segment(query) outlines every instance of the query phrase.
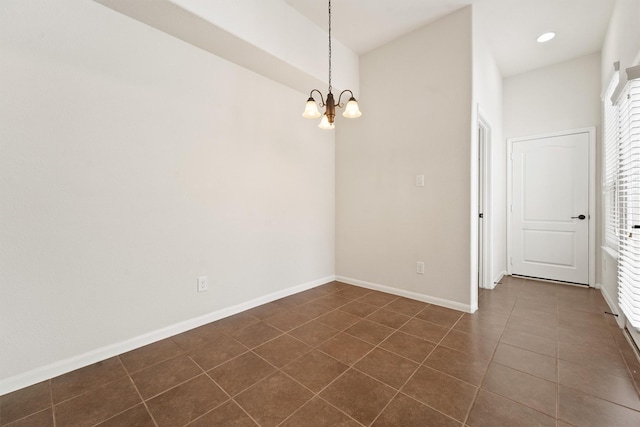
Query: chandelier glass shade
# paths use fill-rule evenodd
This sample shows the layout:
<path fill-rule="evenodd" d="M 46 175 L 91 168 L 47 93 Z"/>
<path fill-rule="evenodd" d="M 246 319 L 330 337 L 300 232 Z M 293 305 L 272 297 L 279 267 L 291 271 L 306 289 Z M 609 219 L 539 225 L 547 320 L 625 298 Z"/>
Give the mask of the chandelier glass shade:
<path fill-rule="evenodd" d="M 331 35 L 331 0 L 329 0 L 328 5 L 329 27 L 328 25 L 329 45 L 329 85 L 328 92 L 326 99 L 320 91 L 316 89 L 312 90 L 306 103 L 302 117 L 310 119 L 314 119 L 322 117 L 319 126 L 322 129 L 334 129 L 335 109 L 344 107 L 343 117 L 348 118 L 356 118 L 362 115 L 357 102 L 352 91 L 347 89 L 341 92 L 338 97 L 337 104 L 332 93 L 331 76 L 331 52 L 332 48 Z M 345 106 L 341 101 L 342 97 L 347 92 L 350 96 Z M 319 105 L 314 96 L 316 92 L 320 100 Z M 319 107 L 325 108 L 324 114 L 320 112 Z"/>

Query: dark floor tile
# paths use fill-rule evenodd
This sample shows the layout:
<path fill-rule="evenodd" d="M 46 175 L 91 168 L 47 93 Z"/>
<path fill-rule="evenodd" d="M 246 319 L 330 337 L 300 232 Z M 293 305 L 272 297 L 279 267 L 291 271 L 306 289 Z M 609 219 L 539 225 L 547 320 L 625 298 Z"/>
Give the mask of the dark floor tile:
<path fill-rule="evenodd" d="M 349 368 L 347 365 L 321 352 L 315 350 L 310 352 L 283 368 L 283 371 L 299 382 L 315 392 L 319 392 L 321 390 L 334 380 L 345 371 Z"/>
<path fill-rule="evenodd" d="M 231 335 L 241 330 L 258 322 L 259 320 L 257 317 L 253 316 L 249 313 L 245 312 L 242 312 L 237 314 L 224 318 L 212 323 L 212 326 L 224 333 Z"/>
<path fill-rule="evenodd" d="M 193 349 L 197 347 L 213 341 L 219 340 L 223 333 L 215 323 L 209 323 L 174 336 L 170 338 L 182 349 L 186 351 Z"/>
<path fill-rule="evenodd" d="M 401 327 L 400 331 L 410 334 L 434 343 L 438 343 L 447 333 L 449 329 L 440 325 L 414 318 Z"/>
<path fill-rule="evenodd" d="M 497 364 L 491 364 L 483 383 L 482 388 L 504 397 L 515 401 L 526 406 L 537 410 L 555 418 L 556 414 L 557 404 L 556 400 L 557 394 L 557 384 L 516 370 Z"/>
<path fill-rule="evenodd" d="M 360 317 L 365 317 L 371 314 L 378 309 L 378 307 L 357 301 L 353 301 L 339 308 L 339 310 Z"/>
<path fill-rule="evenodd" d="M 271 317 L 264 320 L 265 323 L 274 327 L 281 331 L 285 332 L 298 327 L 302 325 L 311 320 L 312 316 L 306 315 L 295 310 L 289 310 L 282 313 Z"/>
<path fill-rule="evenodd" d="M 162 340 L 120 355 L 120 360 L 129 373 L 134 373 L 157 363 L 167 360 L 180 354 L 183 350 L 170 338 Z"/>
<path fill-rule="evenodd" d="M 310 351 L 311 347 L 300 341 L 288 335 L 283 335 L 254 349 L 253 351 L 272 364 L 279 368 L 280 368 L 295 360 L 304 354 Z"/>
<path fill-rule="evenodd" d="M 276 368 L 252 352 L 248 352 L 208 372 L 211 378 L 225 390 L 229 395 L 233 396 L 253 385 L 257 382 L 275 372 Z"/>
<path fill-rule="evenodd" d="M 541 311 L 536 308 L 530 308 L 516 305 L 511 313 L 511 316 L 522 318 L 535 321 L 540 324 L 547 326 L 553 327 L 558 325 L 558 315 L 554 312 L 545 311 Z M 538 304 L 530 304 L 530 306 L 538 306 Z"/>
<path fill-rule="evenodd" d="M 160 427 L 167 426 L 182 426 L 204 414 L 227 400 L 228 396 L 206 375 L 201 375 L 162 394 L 151 399 L 147 403 L 149 410 Z"/>
<path fill-rule="evenodd" d="M 416 316 L 417 318 L 441 325 L 450 328 L 461 318 L 464 313 L 459 311 L 446 308 L 434 305 L 429 305 L 419 313 Z"/>
<path fill-rule="evenodd" d="M 141 402 L 140 398 L 136 390 L 131 381 L 128 377 L 122 377 L 114 381 L 59 404 L 54 409 L 56 425 L 68 427 L 75 426 L 92 426 L 104 421 L 136 405 Z"/>
<path fill-rule="evenodd" d="M 397 296 L 377 291 L 373 291 L 368 294 L 358 299 L 358 301 L 379 307 L 381 307 L 397 299 Z"/>
<path fill-rule="evenodd" d="M 481 309 L 472 314 L 468 313 L 464 313 L 460 319 L 465 321 L 464 322 L 477 323 L 490 325 L 503 327 L 507 322 L 511 314 L 511 311 L 503 312 L 505 311 L 491 310 L 483 310 Z"/>
<path fill-rule="evenodd" d="M 289 332 L 288 334 L 300 340 L 310 346 L 315 347 L 321 344 L 337 334 L 340 331 L 325 325 L 317 320 L 313 320 Z"/>
<path fill-rule="evenodd" d="M 138 372 L 131 376 L 142 397 L 146 400 L 194 377 L 202 373 L 202 371 L 187 355 L 181 355 L 165 361 Z"/>
<path fill-rule="evenodd" d="M 346 289 L 352 286 L 345 283 L 337 281 L 333 281 L 319 286 L 314 289 L 318 289 L 323 290 L 329 293 L 335 293 Z"/>
<path fill-rule="evenodd" d="M 398 394 L 388 406 L 384 410 L 372 425 L 374 427 L 396 427 L 400 426 L 405 427 L 461 427 L 460 423 L 449 417 L 424 405 L 413 399 L 403 394 Z"/>
<path fill-rule="evenodd" d="M 640 412 L 615 404 L 564 386 L 560 384 L 559 389 L 558 418 L 572 425 L 583 427 L 600 427 L 605 426 L 628 427 L 637 427 L 640 423 Z"/>
<path fill-rule="evenodd" d="M 54 422 L 52 408 L 47 409 L 20 419 L 8 424 L 2 426 L 9 427 L 54 427 Z"/>
<path fill-rule="evenodd" d="M 279 305 L 284 308 L 290 309 L 301 305 L 307 302 L 309 302 L 309 298 L 301 297 L 295 294 L 290 296 L 273 301 L 274 303 Z"/>
<path fill-rule="evenodd" d="M 490 360 L 492 357 L 496 347 L 497 347 L 498 341 L 487 338 L 480 335 L 475 335 L 453 329 L 447 333 L 444 339 L 440 343 L 441 346 L 445 346 L 452 349 L 466 353 L 476 358 L 483 360 Z"/>
<path fill-rule="evenodd" d="M 230 400 L 226 403 L 214 409 L 188 425 L 190 427 L 213 427 L 217 426 L 232 427 L 251 427 L 258 426 L 235 402 Z"/>
<path fill-rule="evenodd" d="M 281 372 L 277 372 L 256 384 L 236 397 L 235 401 L 262 426 L 267 427 L 275 426 L 282 422 L 300 407 L 313 397 L 313 394 L 293 380 Z"/>
<path fill-rule="evenodd" d="M 281 427 L 358 427 L 362 425 L 357 422 L 322 399 L 317 397 L 308 402 L 283 423 L 282 422 Z"/>
<path fill-rule="evenodd" d="M 333 294 L 320 298 L 314 301 L 335 309 L 345 305 L 351 302 L 352 300 L 344 297 L 337 294 Z"/>
<path fill-rule="evenodd" d="M 498 340 L 504 330 L 504 326 L 489 323 L 463 316 L 454 326 L 453 329 L 458 331 L 465 332 L 469 334 L 476 335 L 492 340 Z"/>
<path fill-rule="evenodd" d="M 233 335 L 234 338 L 249 348 L 254 348 L 282 334 L 282 332 L 275 328 L 262 322 L 260 322 L 243 329 Z"/>
<path fill-rule="evenodd" d="M 296 295 L 306 298 L 310 301 L 313 301 L 317 299 L 333 293 L 335 292 L 321 287 L 316 287 L 302 292 L 300 292 Z"/>
<path fill-rule="evenodd" d="M 233 338 L 225 335 L 219 337 L 215 340 L 193 349 L 188 352 L 192 359 L 204 370 L 208 370 L 220 365 L 248 351 L 248 348 L 243 345 Z"/>
<path fill-rule="evenodd" d="M 606 375 L 613 375 L 625 378 L 629 378 L 629 372 L 625 363 L 619 352 L 614 353 L 594 345 L 585 345 L 581 346 L 573 344 L 568 344 L 560 342 L 559 345 L 558 359 L 568 361 L 599 372 Z"/>
<path fill-rule="evenodd" d="M 598 327 L 606 324 L 607 320 L 609 320 L 610 316 L 604 313 L 604 311 L 596 313 L 592 312 L 588 312 L 580 311 L 570 309 L 566 309 L 559 312 L 558 319 L 561 324 L 562 324 L 568 321 L 575 321 L 579 322 L 583 326 L 593 326 Z"/>
<path fill-rule="evenodd" d="M 555 419 L 532 409 L 483 390 L 481 390 L 478 395 L 469 416 L 467 423 L 470 427 L 495 427 L 499 426 L 538 427 L 555 427 L 557 423 Z"/>
<path fill-rule="evenodd" d="M 500 341 L 509 345 L 552 357 L 557 357 L 557 341 L 552 339 L 541 337 L 516 330 L 506 329 L 502 335 Z"/>
<path fill-rule="evenodd" d="M 360 298 L 372 292 L 371 290 L 367 289 L 357 286 L 350 286 L 342 290 L 337 293 L 338 295 L 343 296 L 347 298 L 354 299 Z"/>
<path fill-rule="evenodd" d="M 49 381 L 45 381 L 4 395 L 0 397 L 0 426 L 18 420 L 45 409 L 51 407 L 51 387 Z"/>
<path fill-rule="evenodd" d="M 264 320 L 264 319 L 286 312 L 284 311 L 288 310 L 281 305 L 271 302 L 266 304 L 261 305 L 247 311 L 246 313 L 260 320 Z"/>
<path fill-rule="evenodd" d="M 327 354 L 348 365 L 351 365 L 361 358 L 373 348 L 374 346 L 361 340 L 344 333 L 340 333 L 318 347 L 318 349 Z"/>
<path fill-rule="evenodd" d="M 328 306 L 320 303 L 316 301 L 312 301 L 294 309 L 294 310 L 307 316 L 309 319 L 313 319 L 334 310 L 334 308 Z"/>
<path fill-rule="evenodd" d="M 68 373 L 52 379 L 51 384 L 54 403 L 58 403 L 105 384 L 109 383 L 126 375 L 126 372 L 118 357 L 114 357 Z"/>
<path fill-rule="evenodd" d="M 344 374 L 323 391 L 320 396 L 361 423 L 368 425 L 374 420 L 396 393 L 394 389 L 359 372 L 352 369 Z"/>
<path fill-rule="evenodd" d="M 403 332 L 397 331 L 380 344 L 380 347 L 407 358 L 416 362 L 421 363 L 435 347 L 435 344 L 405 333 Z"/>
<path fill-rule="evenodd" d="M 500 343 L 498 346 L 494 355 L 493 361 L 502 365 L 545 379 L 554 382 L 557 380 L 556 375 L 557 366 L 556 365 L 556 359 L 526 350 Z"/>
<path fill-rule="evenodd" d="M 640 399 L 631 379 L 619 376 L 606 374 L 601 371 L 591 369 L 590 367 L 559 360 L 559 377 L 558 382 L 563 385 L 567 386 L 609 401 L 635 410 L 640 411 Z"/>
<path fill-rule="evenodd" d="M 517 301 L 513 308 L 518 309 L 522 308 L 534 310 L 551 314 L 557 314 L 558 310 L 557 303 L 542 303 L 528 299 L 524 298 Z"/>
<path fill-rule="evenodd" d="M 457 351 L 438 345 L 423 363 L 424 365 L 448 374 L 462 380 L 475 385 L 480 385 L 488 364 L 487 360 L 480 359 L 471 354 Z"/>
<path fill-rule="evenodd" d="M 155 427 L 155 424 L 146 408 L 142 403 L 100 424 L 97 427 Z"/>
<path fill-rule="evenodd" d="M 600 352 L 618 353 L 618 345 L 609 330 L 600 330 L 584 328 L 576 328 L 558 327 L 558 341 L 562 344 L 567 344 L 571 346 L 596 348 Z"/>
<path fill-rule="evenodd" d="M 463 421 L 473 401 L 477 388 L 467 383 L 425 366 L 418 369 L 401 391 L 427 405 L 459 421 Z"/>
<path fill-rule="evenodd" d="M 385 306 L 385 309 L 400 313 L 409 316 L 414 316 L 422 310 L 428 305 L 422 302 L 402 297 L 399 298 L 390 303 Z"/>
<path fill-rule="evenodd" d="M 382 382 L 397 389 L 399 389 L 409 378 L 419 366 L 417 363 L 382 349 L 376 348 L 354 365 L 354 368 L 369 375 Z"/>
<path fill-rule="evenodd" d="M 549 339 L 556 340 L 558 336 L 558 332 L 557 327 L 551 327 L 543 326 L 534 320 L 515 317 L 509 319 L 506 325 L 506 330 L 514 330 Z"/>
<path fill-rule="evenodd" d="M 394 332 L 394 329 L 388 327 L 378 323 L 364 319 L 345 330 L 345 333 L 356 337 L 375 346 L 381 342 Z"/>
<path fill-rule="evenodd" d="M 411 317 L 382 308 L 367 316 L 367 319 L 384 325 L 395 329 L 399 328 L 412 318 Z"/>
<path fill-rule="evenodd" d="M 337 310 L 326 314 L 316 319 L 319 322 L 333 328 L 337 330 L 343 330 L 356 323 L 362 318 L 342 311 Z"/>

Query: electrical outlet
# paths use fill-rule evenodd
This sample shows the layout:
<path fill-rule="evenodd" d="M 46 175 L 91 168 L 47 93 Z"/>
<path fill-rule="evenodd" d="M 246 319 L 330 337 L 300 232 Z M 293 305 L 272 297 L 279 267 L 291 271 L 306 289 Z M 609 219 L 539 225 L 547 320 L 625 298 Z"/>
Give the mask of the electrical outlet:
<path fill-rule="evenodd" d="M 417 274 L 424 274 L 425 270 L 425 266 L 424 262 L 417 262 L 416 270 Z"/>
<path fill-rule="evenodd" d="M 197 278 L 197 291 L 200 292 L 204 292 L 208 290 L 208 281 L 206 276 L 202 276 Z"/>

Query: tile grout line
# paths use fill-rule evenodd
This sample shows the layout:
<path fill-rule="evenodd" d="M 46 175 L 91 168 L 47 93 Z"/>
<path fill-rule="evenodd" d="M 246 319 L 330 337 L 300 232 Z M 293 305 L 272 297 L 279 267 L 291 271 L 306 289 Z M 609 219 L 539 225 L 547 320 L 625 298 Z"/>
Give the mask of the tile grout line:
<path fill-rule="evenodd" d="M 278 424 L 279 426 L 285 422 L 312 400 L 315 398 L 321 399 L 328 404 L 334 408 L 359 424 L 362 425 L 361 423 L 339 408 L 334 405 L 330 402 L 327 401 L 319 394 L 323 391 L 339 378 L 343 376 L 352 366 L 347 365 L 347 369 L 338 376 L 319 391 L 317 393 L 313 390 L 293 377 L 283 370 L 283 368 L 298 360 L 308 354 L 315 350 L 320 352 L 328 356 L 341 363 L 346 365 L 345 363 L 336 359 L 332 356 L 324 352 L 316 347 L 308 346 L 312 348 L 302 355 L 286 364 L 281 368 L 277 367 L 256 353 L 255 354 L 276 368 L 278 372 L 286 376 L 298 384 L 312 393 L 312 397 L 306 401 L 299 407 Z M 302 326 L 316 319 L 332 312 L 337 311 L 342 307 L 363 297 L 367 295 L 372 292 L 370 292 L 350 301 L 350 302 L 334 308 L 326 313 L 319 316 L 306 322 L 298 327 Z M 236 396 L 253 387 L 267 378 L 276 374 L 273 373 L 264 378 L 249 386 L 235 395 Z M 338 331 L 338 333 L 342 333 L 353 325 L 349 325 L 343 329 Z M 324 343 L 334 337 L 331 337 L 319 344 L 320 345 Z M 341 312 L 349 314 L 353 316 L 354 314 L 343 311 Z M 324 325 L 332 329 L 337 330 L 327 325 Z M 360 316 L 356 316 L 362 318 L 358 322 L 364 319 Z M 238 405 L 244 410 L 244 409 L 239 403 Z M 284 333 L 288 335 L 288 331 Z M 290 330 L 296 329 L 295 327 Z"/>
<path fill-rule="evenodd" d="M 378 345 L 374 345 L 372 349 L 367 352 L 362 356 L 351 364 L 352 365 L 347 365 L 347 364 L 337 359 L 331 355 L 326 353 L 320 349 L 316 348 L 313 348 L 316 350 L 322 353 L 347 366 L 347 369 L 346 369 L 339 375 L 322 388 L 316 393 L 312 390 L 307 387 L 296 379 L 287 374 L 286 372 L 282 371 L 283 373 L 284 374 L 291 378 L 299 384 L 311 391 L 313 394 L 314 392 L 314 397 L 317 397 L 328 403 L 333 407 L 344 413 L 351 418 L 353 418 L 348 414 L 347 414 L 339 408 L 338 408 L 330 402 L 326 401 L 322 396 L 320 396 L 321 393 L 328 388 L 340 378 L 344 376 L 346 372 L 347 372 L 351 369 L 353 369 L 360 373 L 361 373 L 378 382 L 384 385 L 389 387 L 387 384 L 377 379 L 372 377 L 366 373 L 362 372 L 356 368 L 355 367 L 356 364 L 363 359 L 369 354 L 379 347 L 380 344 L 388 339 L 388 337 L 387 337 L 381 341 Z M 419 310 L 413 317 L 411 317 L 406 321 L 398 328 L 394 331 L 398 331 L 400 327 L 404 326 L 407 323 L 411 320 L 425 308 L 429 306 L 431 304 L 425 303 L 426 305 L 423 309 Z M 362 320 L 366 319 L 366 317 L 356 316 L 361 318 L 357 321 L 341 330 L 339 333 L 345 333 L 346 329 L 350 328 L 350 327 L 359 322 Z M 370 314 L 370 315 L 383 308 L 400 298 L 401 297 L 398 297 L 380 307 L 375 311 Z M 366 343 L 372 345 L 372 344 L 359 338 L 347 333 L 349 336 Z M 355 301 L 367 295 L 372 292 L 370 292 L 354 300 Z M 295 411 L 294 412 L 294 413 L 298 411 L 303 405 Z M 387 404 L 380 413 L 385 409 L 388 404 Z M 362 425 L 363 424 L 356 420 L 356 422 L 357 422 Z M 328 338 L 325 342 L 331 339 L 332 338 Z M 393 335 L 393 331 L 389 336 Z M 338 311 L 339 307 L 335 309 Z M 393 398 L 388 402 L 390 403 Z M 348 313 L 349 314 L 353 315 L 354 314 Z M 382 349 L 383 350 L 387 351 L 388 350 Z M 304 403 L 308 403 L 308 401 Z M 293 363 L 293 360 L 292 362 L 289 363 Z M 292 413 L 290 416 L 293 415 Z M 382 325 L 385 326 L 387 325 Z"/>
<path fill-rule="evenodd" d="M 50 394 L 51 407 L 53 423 L 53 427 L 57 427 L 57 422 L 56 418 L 55 407 L 53 399 L 53 390 L 52 379 L 49 379 L 48 382 Z"/>
<path fill-rule="evenodd" d="M 487 373 L 492 362 L 503 335 L 506 330 L 506 326 L 508 322 L 512 315 L 516 303 L 518 298 L 519 292 L 518 292 L 514 304 L 509 313 L 509 317 L 505 323 L 501 333 L 497 340 L 497 343 L 491 355 L 479 384 L 476 389 L 473 398 L 464 418 L 462 424 L 467 425 L 472 410 L 475 405 L 478 396 L 486 378 Z"/>
<path fill-rule="evenodd" d="M 416 401 L 425 406 L 451 419 L 455 420 L 456 419 L 434 408 L 427 404 L 416 399 L 411 396 L 406 394 L 401 391 L 412 378 L 413 378 L 420 368 L 424 366 L 424 363 L 435 350 L 451 331 L 464 315 L 463 313 L 456 321 L 443 336 L 439 341 L 428 353 L 423 359 L 422 362 L 418 363 L 418 367 L 414 371 L 407 379 L 397 390 L 395 394 L 383 408 L 374 419 L 370 425 L 374 424 L 380 416 L 396 398 L 401 393 Z M 411 319 L 406 322 L 401 327 L 417 316 L 417 314 L 421 313 L 423 310 L 415 314 Z M 434 368 L 428 367 L 432 370 Z M 398 327 L 398 332 L 400 329 Z M 439 370 L 436 371 L 440 372 Z"/>

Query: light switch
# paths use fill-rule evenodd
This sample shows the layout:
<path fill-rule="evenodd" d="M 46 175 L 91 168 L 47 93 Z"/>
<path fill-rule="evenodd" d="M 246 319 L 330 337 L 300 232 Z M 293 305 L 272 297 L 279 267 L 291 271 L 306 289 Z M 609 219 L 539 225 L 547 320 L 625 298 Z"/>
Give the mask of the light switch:
<path fill-rule="evenodd" d="M 424 175 L 416 175 L 415 181 L 415 185 L 419 187 L 424 187 L 425 184 Z"/>

